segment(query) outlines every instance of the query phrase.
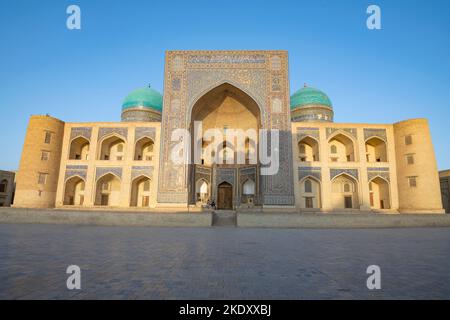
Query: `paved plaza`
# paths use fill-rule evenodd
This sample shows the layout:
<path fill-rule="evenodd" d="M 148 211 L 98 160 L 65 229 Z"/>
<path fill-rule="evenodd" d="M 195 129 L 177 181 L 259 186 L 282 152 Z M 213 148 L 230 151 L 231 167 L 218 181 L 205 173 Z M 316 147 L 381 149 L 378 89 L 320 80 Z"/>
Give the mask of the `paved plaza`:
<path fill-rule="evenodd" d="M 67 225 L 0 224 L 0 299 L 257 299 L 395 299 L 443 299 L 450 299 L 450 228 L 412 229 L 280 229 L 103 227 Z M 381 269 L 381 290 L 368 290 L 366 286 L 366 267 L 377 264 Z M 81 290 L 69 291 L 66 287 L 68 265 L 78 265 L 81 269 Z"/>

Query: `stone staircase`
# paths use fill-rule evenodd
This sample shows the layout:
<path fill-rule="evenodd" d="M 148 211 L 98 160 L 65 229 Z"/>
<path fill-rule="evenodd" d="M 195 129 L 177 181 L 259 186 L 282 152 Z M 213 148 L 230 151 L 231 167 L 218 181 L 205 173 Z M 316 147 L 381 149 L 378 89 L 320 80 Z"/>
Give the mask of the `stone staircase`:
<path fill-rule="evenodd" d="M 236 211 L 230 210 L 215 210 L 212 215 L 212 226 L 217 227 L 236 227 L 237 225 L 237 216 Z"/>

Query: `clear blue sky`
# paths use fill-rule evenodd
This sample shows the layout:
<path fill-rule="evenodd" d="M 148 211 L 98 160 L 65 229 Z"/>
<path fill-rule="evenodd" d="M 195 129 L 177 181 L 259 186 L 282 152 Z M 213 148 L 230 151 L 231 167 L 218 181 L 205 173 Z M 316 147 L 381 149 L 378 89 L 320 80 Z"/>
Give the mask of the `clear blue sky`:
<path fill-rule="evenodd" d="M 122 101 L 129 91 L 149 84 L 162 92 L 165 50 L 186 49 L 281 49 L 289 51 L 291 92 L 297 90 L 305 82 L 326 92 L 334 104 L 336 122 L 391 123 L 409 118 L 426 117 L 430 122 L 439 168 L 450 168 L 449 128 L 450 60 L 450 1 L 411 0 L 369 1 L 348 0 L 288 1 L 239 0 L 129 1 L 100 0 L 68 1 L 63 0 L 45 1 L 0 0 L 0 117 L 2 129 L 0 169 L 17 169 L 28 119 L 31 114 L 50 114 L 67 122 L 90 121 L 119 121 Z M 382 31 L 371 31 L 366 28 L 366 7 L 371 4 L 380 5 L 382 12 Z M 80 5 L 82 13 L 82 30 L 69 31 L 66 27 L 66 7 L 71 4 Z"/>

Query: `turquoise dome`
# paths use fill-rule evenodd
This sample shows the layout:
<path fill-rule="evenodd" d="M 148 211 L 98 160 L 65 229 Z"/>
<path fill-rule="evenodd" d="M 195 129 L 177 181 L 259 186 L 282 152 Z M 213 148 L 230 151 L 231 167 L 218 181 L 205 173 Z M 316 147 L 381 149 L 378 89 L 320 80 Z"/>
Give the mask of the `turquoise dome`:
<path fill-rule="evenodd" d="M 146 88 L 141 88 L 133 91 L 127 95 L 123 102 L 122 106 L 122 110 L 141 107 L 153 109 L 157 111 L 162 112 L 163 96 L 157 91 L 149 87 L 144 87 Z"/>
<path fill-rule="evenodd" d="M 311 105 L 323 105 L 332 108 L 332 104 L 330 100 L 327 95 L 323 92 L 317 89 L 306 86 L 297 91 L 291 96 L 290 101 L 290 105 L 291 109 L 302 106 Z"/>

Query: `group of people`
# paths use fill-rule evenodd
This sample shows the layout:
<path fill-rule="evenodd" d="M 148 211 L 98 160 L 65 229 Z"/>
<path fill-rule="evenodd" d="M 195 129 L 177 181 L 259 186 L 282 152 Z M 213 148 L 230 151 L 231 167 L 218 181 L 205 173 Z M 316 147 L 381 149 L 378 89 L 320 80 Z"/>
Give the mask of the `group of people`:
<path fill-rule="evenodd" d="M 207 203 L 207 207 L 215 210 L 217 209 L 216 205 L 214 201 L 215 200 L 212 200 L 208 199 Z"/>

